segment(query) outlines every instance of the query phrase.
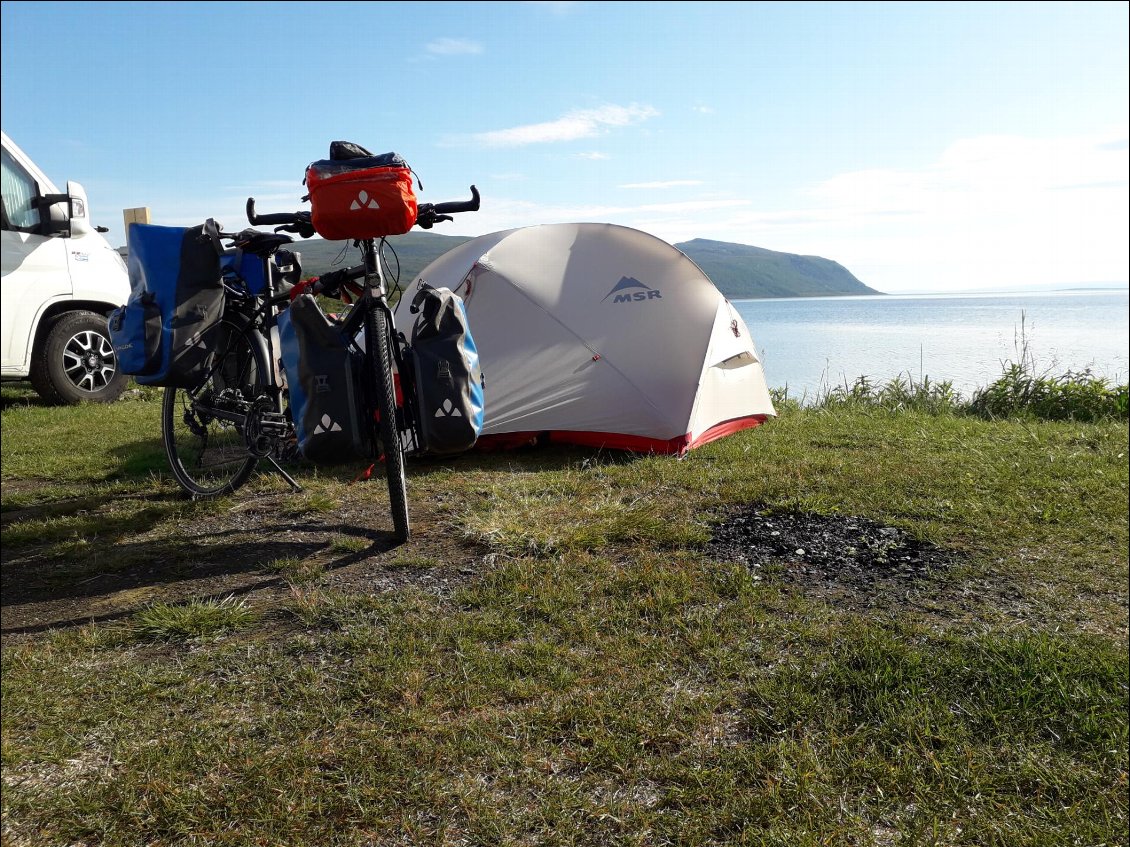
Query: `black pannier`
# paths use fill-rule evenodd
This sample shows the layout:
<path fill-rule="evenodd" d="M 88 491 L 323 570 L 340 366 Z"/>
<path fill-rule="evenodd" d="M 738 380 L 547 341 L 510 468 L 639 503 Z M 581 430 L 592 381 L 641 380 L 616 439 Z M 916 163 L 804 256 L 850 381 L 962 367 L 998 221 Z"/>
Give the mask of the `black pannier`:
<path fill-rule="evenodd" d="M 484 385 L 476 346 L 469 328 L 463 300 L 448 288 L 436 288 L 421 282 L 410 308 L 411 312 L 418 315 L 412 331 L 411 348 L 421 450 L 434 455 L 458 453 L 474 446 L 482 430 L 484 418 Z"/>
<path fill-rule="evenodd" d="M 341 322 L 326 315 L 311 294 L 301 294 L 278 318 L 281 353 L 287 383 L 291 412 L 299 449 L 304 458 L 319 464 L 332 464 L 369 457 L 367 428 L 359 413 L 357 392 L 361 390 L 361 356 L 343 332 Z"/>

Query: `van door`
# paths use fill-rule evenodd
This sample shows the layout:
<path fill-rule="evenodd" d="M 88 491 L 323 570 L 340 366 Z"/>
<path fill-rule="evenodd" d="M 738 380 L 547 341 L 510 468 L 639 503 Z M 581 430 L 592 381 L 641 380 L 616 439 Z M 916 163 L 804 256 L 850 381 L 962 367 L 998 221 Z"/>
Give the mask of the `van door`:
<path fill-rule="evenodd" d="M 32 330 L 42 310 L 55 299 L 69 297 L 72 289 L 66 238 L 42 236 L 41 215 L 35 199 L 52 189 L 48 186 L 40 187 L 32 175 L 4 147 L 0 164 L 0 191 L 2 218 L 2 277 L 0 281 L 0 320 L 4 342 L 0 366 L 5 375 L 27 376 L 32 348 Z"/>

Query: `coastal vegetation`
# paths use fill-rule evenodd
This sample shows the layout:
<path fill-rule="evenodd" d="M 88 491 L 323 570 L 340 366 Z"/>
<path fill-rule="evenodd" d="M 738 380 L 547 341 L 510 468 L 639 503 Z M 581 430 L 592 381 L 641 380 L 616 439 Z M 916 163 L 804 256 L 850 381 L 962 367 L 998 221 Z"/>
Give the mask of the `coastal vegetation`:
<path fill-rule="evenodd" d="M 267 473 L 235 497 L 197 502 L 182 499 L 163 466 L 158 392 L 145 388 L 108 407 L 46 408 L 23 386 L 3 386 L 2 820 L 4 844 L 174 845 L 539 844 L 1042 845 L 1127 843 L 1128 389 L 1085 374 L 1037 375 L 1023 359 L 970 399 L 933 380 L 846 384 L 802 405 L 778 391 L 778 418 L 675 459 L 560 447 L 410 464 L 409 490 L 417 532 L 409 545 L 393 545 L 383 485 L 354 482 L 358 469 L 294 467 L 301 494 Z"/>
<path fill-rule="evenodd" d="M 988 385 L 975 391 L 970 399 L 963 397 L 949 381 L 933 381 L 927 377 L 917 382 L 909 371 L 884 383 L 877 383 L 863 375 L 853 382 L 824 388 L 814 401 L 814 406 L 827 410 L 849 406 L 860 406 L 892 410 L 915 410 L 935 414 L 971 415 L 990 420 L 1015 418 L 1072 421 L 1127 420 L 1128 390 L 1126 385 L 1115 385 L 1087 369 L 1055 375 L 1035 373 L 1021 363 L 1006 362 L 1001 376 Z M 773 393 L 776 405 L 798 405 L 785 389 Z"/>

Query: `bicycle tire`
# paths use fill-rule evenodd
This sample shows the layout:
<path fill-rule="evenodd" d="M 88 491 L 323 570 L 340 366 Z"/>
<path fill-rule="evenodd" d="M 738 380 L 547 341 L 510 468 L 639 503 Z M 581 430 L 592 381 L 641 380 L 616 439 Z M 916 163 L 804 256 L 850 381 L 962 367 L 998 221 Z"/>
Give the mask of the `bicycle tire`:
<path fill-rule="evenodd" d="M 389 492 L 390 508 L 396 538 L 403 543 L 410 538 L 410 525 L 407 501 L 407 490 L 404 452 L 397 423 L 393 366 L 394 361 L 393 348 L 394 339 L 390 316 L 382 309 L 373 307 L 366 316 L 373 344 L 367 344 L 374 384 L 378 417 L 377 432 L 384 456 L 385 473 Z"/>
<path fill-rule="evenodd" d="M 173 387 L 165 387 L 162 411 L 163 442 L 172 474 L 183 490 L 195 498 L 214 498 L 234 492 L 250 479 L 259 459 L 249 452 L 244 435 L 245 425 L 213 416 L 217 406 L 233 414 L 241 403 L 249 402 L 264 392 L 270 371 L 263 340 L 257 331 L 244 332 L 244 323 L 225 318 L 215 330 L 214 343 L 222 362 L 205 381 L 192 390 Z"/>

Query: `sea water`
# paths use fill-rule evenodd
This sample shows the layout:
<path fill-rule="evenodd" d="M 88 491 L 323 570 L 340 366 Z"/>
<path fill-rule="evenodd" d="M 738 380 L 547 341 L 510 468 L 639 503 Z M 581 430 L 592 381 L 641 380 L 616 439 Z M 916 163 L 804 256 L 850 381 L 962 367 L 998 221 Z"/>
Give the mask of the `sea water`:
<path fill-rule="evenodd" d="M 879 386 L 897 377 L 919 383 L 948 381 L 966 398 L 1000 377 L 1008 363 L 1034 365 L 1036 375 L 1058 376 L 1090 370 L 1093 375 L 1123 385 L 1129 375 L 1130 290 L 1089 290 L 999 294 L 899 295 L 741 300 L 733 301 L 748 325 L 771 388 L 787 389 L 790 398 L 802 401 L 820 396 L 835 387 L 853 384 L 861 375 Z"/>

